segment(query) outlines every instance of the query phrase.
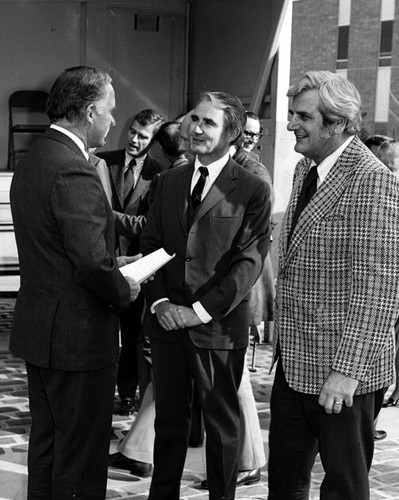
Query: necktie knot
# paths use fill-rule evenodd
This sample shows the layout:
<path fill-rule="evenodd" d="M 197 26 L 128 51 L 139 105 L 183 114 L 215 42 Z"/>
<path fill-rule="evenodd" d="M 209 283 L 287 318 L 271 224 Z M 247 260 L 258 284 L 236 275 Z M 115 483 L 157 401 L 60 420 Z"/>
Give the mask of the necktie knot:
<path fill-rule="evenodd" d="M 209 171 L 208 171 L 207 167 L 202 166 L 198 168 L 200 169 L 199 170 L 201 174 L 202 175 L 206 177 L 209 175 Z"/>
<path fill-rule="evenodd" d="M 199 167 L 200 176 L 193 190 L 191 195 L 191 199 L 193 210 L 197 210 L 196 209 L 201 202 L 202 198 L 202 195 L 205 184 L 206 178 L 209 174 L 207 167 L 203 166 Z"/>

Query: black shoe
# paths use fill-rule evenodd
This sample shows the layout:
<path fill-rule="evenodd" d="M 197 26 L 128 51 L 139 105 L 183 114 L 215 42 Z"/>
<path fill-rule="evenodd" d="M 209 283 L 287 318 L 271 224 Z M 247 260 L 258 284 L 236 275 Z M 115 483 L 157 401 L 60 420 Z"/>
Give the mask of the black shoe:
<path fill-rule="evenodd" d="M 261 472 L 259 468 L 255 469 L 246 471 L 242 471 L 238 472 L 237 481 L 237 486 L 248 485 L 258 482 L 261 478 Z M 204 489 L 209 489 L 207 479 L 206 479 L 201 482 L 201 488 Z"/>
<path fill-rule="evenodd" d="M 387 401 L 385 401 L 382 405 L 383 408 L 391 407 L 395 406 L 396 407 L 398 405 L 399 399 L 396 399 L 396 400 L 390 397 Z"/>
<path fill-rule="evenodd" d="M 127 416 L 133 414 L 135 408 L 134 405 L 134 400 L 131 398 L 124 398 L 122 399 L 121 400 L 120 409 L 119 411 L 120 415 Z"/>
<path fill-rule="evenodd" d="M 381 440 L 386 438 L 387 436 L 387 432 L 383 430 L 375 430 L 374 433 L 374 440 Z"/>
<path fill-rule="evenodd" d="M 130 459 L 119 452 L 109 455 L 109 466 L 125 470 L 129 470 L 132 474 L 141 477 L 150 477 L 152 470 L 152 466 L 151 464 Z"/>
<path fill-rule="evenodd" d="M 189 447 L 194 448 L 201 447 L 203 445 L 204 441 L 204 439 L 198 439 L 200 440 L 194 439 L 190 439 L 189 442 Z"/>

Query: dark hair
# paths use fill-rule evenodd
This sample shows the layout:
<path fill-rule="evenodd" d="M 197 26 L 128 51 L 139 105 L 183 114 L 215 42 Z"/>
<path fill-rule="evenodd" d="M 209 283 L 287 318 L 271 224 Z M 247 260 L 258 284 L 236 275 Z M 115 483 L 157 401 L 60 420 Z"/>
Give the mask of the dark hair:
<path fill-rule="evenodd" d="M 131 125 L 136 121 L 142 126 L 146 126 L 156 124 L 154 128 L 154 135 L 156 134 L 164 121 L 164 118 L 157 112 L 151 109 L 145 109 L 137 114 L 133 119 Z"/>
<path fill-rule="evenodd" d="M 207 100 L 211 102 L 216 108 L 224 111 L 224 115 L 225 133 L 230 133 L 233 137 L 231 144 L 235 143 L 243 133 L 246 122 L 246 113 L 241 101 L 237 97 L 221 92 L 205 92 L 200 95 L 198 103 Z"/>
<path fill-rule="evenodd" d="M 372 149 L 373 145 L 375 147 L 380 147 L 382 144 L 387 143 L 394 142 L 396 141 L 392 138 L 388 136 L 382 135 L 375 135 L 370 137 L 363 143 L 370 149 Z"/>
<path fill-rule="evenodd" d="M 111 83 L 112 79 L 108 73 L 99 69 L 83 66 L 79 66 L 66 69 L 61 73 L 55 81 L 51 89 L 47 104 L 47 114 L 51 123 L 65 118 L 69 121 L 83 119 L 87 105 L 100 100 L 105 94 L 105 86 Z"/>
<path fill-rule="evenodd" d="M 255 113 L 251 111 L 246 111 L 246 117 L 249 118 L 260 121 L 260 120 L 259 116 Z"/>
<path fill-rule="evenodd" d="M 162 124 L 157 134 L 156 139 L 165 153 L 166 154 L 172 157 L 178 156 L 180 152 L 179 148 L 180 142 L 180 122 L 167 122 Z"/>

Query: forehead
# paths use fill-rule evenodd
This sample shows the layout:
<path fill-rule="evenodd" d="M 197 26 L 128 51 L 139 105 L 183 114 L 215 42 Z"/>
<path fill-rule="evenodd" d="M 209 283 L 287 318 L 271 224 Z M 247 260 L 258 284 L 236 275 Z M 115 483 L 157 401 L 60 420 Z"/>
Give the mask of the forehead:
<path fill-rule="evenodd" d="M 246 130 L 247 130 L 255 132 L 259 132 L 260 130 L 260 125 L 259 121 L 253 118 L 249 117 L 247 117 L 246 122 Z"/>
<path fill-rule="evenodd" d="M 106 83 L 104 87 L 104 96 L 95 103 L 100 107 L 104 107 L 107 106 L 111 108 L 115 108 L 115 93 L 113 87 L 110 83 Z"/>
<path fill-rule="evenodd" d="M 320 98 L 317 90 L 308 90 L 300 93 L 293 98 L 291 105 L 291 110 L 297 113 L 305 113 L 310 114 L 314 116 L 322 116 L 319 110 Z"/>
<path fill-rule="evenodd" d="M 142 125 L 137 121 L 135 120 L 130 127 L 129 131 L 138 133 L 144 136 L 148 136 L 150 137 L 153 135 L 155 126 L 156 126 L 156 123 L 151 124 L 147 125 Z"/>
<path fill-rule="evenodd" d="M 197 116 L 202 119 L 210 119 L 219 124 L 223 124 L 225 115 L 224 110 L 217 108 L 211 101 L 205 100 L 197 105 L 193 112 L 193 114 Z"/>

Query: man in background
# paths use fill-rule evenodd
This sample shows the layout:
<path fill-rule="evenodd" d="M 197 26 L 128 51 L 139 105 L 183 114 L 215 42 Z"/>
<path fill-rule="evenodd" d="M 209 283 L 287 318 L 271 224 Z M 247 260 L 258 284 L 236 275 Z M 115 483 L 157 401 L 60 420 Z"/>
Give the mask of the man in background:
<path fill-rule="evenodd" d="M 98 157 L 105 160 L 109 168 L 116 227 L 119 238 L 119 254 L 123 256 L 132 256 L 138 253 L 139 240 L 140 234 L 144 226 L 148 209 L 148 197 L 150 185 L 154 176 L 165 168 L 155 159 L 150 155 L 150 149 L 157 133 L 164 120 L 158 112 L 150 109 L 146 109 L 137 114 L 133 119 L 128 131 L 125 149 L 95 153 Z M 134 401 L 139 379 L 137 344 L 140 332 L 144 301 L 143 295 L 139 294 L 138 299 L 120 314 L 121 349 L 119 360 L 117 378 L 117 387 L 120 399 L 120 415 L 131 415 L 135 409 Z"/>
<path fill-rule="evenodd" d="M 262 136 L 262 130 L 260 125 L 260 121 L 259 117 L 255 113 L 250 111 L 246 111 L 246 123 L 243 136 L 243 142 L 242 147 L 244 151 L 248 153 L 259 162 L 259 156 L 254 150 L 255 147 L 259 140 Z"/>
<path fill-rule="evenodd" d="M 89 162 L 88 149 L 103 146 L 110 127 L 114 125 L 115 97 L 109 74 L 93 68 L 77 67 L 66 70 L 57 78 L 50 92 L 47 109 L 51 125 L 47 132 L 37 140 L 14 174 L 10 195 L 20 266 L 21 284 L 15 309 L 10 341 L 10 351 L 26 361 L 29 390 L 29 403 L 32 420 L 28 457 L 28 500 L 43 500 L 77 498 L 83 500 L 104 500 L 106 495 L 107 465 L 119 345 L 118 330 L 118 311 L 127 307 L 138 295 L 140 287 L 135 281 L 125 279 L 119 271 L 115 255 L 115 231 L 112 212 L 96 171 Z"/>

